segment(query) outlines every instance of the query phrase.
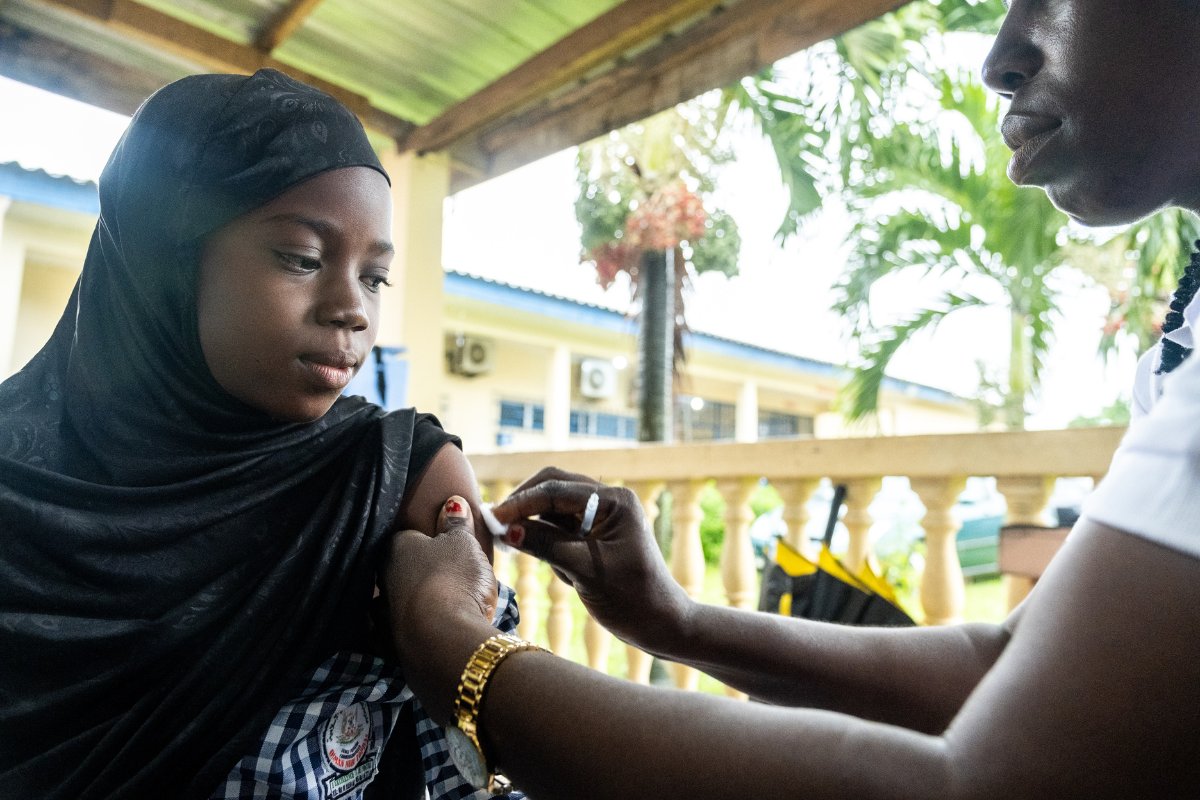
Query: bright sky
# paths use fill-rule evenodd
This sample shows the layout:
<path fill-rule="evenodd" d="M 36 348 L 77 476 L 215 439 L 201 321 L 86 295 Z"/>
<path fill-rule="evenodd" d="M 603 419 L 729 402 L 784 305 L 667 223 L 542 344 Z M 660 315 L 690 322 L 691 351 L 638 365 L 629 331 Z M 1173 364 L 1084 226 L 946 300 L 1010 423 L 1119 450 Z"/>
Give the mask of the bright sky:
<path fill-rule="evenodd" d="M 697 280 L 686 309 L 691 328 L 779 350 L 839 363 L 853 355 L 845 335 L 846 325 L 830 311 L 832 290 L 844 258 L 847 219 L 836 209 L 825 212 L 782 250 L 772 238 L 787 202 L 769 149 L 749 135 L 737 147 L 737 161 L 720 175 L 718 199 L 737 221 L 743 242 L 738 277 L 707 275 Z M 579 229 L 572 210 L 575 193 L 573 151 L 566 151 L 456 195 L 447 201 L 444 234 L 445 267 L 621 310 L 629 308 L 627 288 L 619 283 L 606 293 L 596 285 L 592 268 L 579 264 Z M 10 117 L 21 123 L 0 126 L 0 160 L 84 179 L 96 179 L 128 119 L 0 78 L 0 107 L 19 110 Z M 1065 284 L 1064 323 L 1056 326 L 1057 342 L 1044 372 L 1043 389 L 1029 427 L 1060 427 L 1077 415 L 1095 413 L 1127 390 L 1133 375 L 1134 353 L 1125 353 L 1107 368 L 1096 356 L 1100 327 L 1108 304 L 1105 291 Z M 976 359 L 1003 369 L 1007 350 L 1007 312 L 1001 308 L 963 311 L 946 321 L 933 335 L 898 353 L 890 374 L 970 396 L 977 387 Z M 921 295 L 921 285 L 895 286 L 896 312 Z"/>

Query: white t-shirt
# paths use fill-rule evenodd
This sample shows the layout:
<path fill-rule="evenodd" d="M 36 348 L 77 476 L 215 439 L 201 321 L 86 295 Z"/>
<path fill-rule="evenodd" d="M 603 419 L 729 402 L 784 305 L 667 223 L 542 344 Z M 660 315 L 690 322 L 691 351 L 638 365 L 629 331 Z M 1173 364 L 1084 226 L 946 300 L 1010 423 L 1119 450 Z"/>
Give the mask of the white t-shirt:
<path fill-rule="evenodd" d="M 1083 514 L 1098 522 L 1154 541 L 1200 558 L 1200 355 L 1199 351 L 1167 376 L 1157 376 L 1161 397 L 1156 386 L 1142 386 L 1149 403 L 1132 422 L 1114 457 L 1108 474 L 1084 504 Z M 1193 300 L 1184 316 L 1191 319 L 1200 306 Z M 1179 342 L 1192 347 L 1192 326 L 1187 326 L 1187 340 Z M 1139 367 L 1139 385 L 1143 381 Z"/>

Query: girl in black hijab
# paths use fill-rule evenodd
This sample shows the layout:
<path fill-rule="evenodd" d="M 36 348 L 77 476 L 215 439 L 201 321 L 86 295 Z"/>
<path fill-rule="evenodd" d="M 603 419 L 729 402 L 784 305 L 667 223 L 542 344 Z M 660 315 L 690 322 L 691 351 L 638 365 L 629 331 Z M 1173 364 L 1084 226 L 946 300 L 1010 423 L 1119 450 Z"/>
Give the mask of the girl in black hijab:
<path fill-rule="evenodd" d="M 416 755 L 416 727 L 434 797 L 464 797 L 474 792 L 444 766 L 440 731 L 417 712 L 395 669 L 369 655 L 369 611 L 380 544 L 397 525 L 432 530 L 448 493 L 478 501 L 469 465 L 434 418 L 409 410 L 387 413 L 362 399 L 338 397 L 375 341 L 379 295 L 391 257 L 388 179 L 355 117 L 330 97 L 268 69 L 250 76 L 209 75 L 185 78 L 160 90 L 137 112 L 100 178 L 100 216 L 79 281 L 52 338 L 24 369 L 0 385 L 0 795 L 43 798 L 264 796 L 359 797 L 379 768 L 392 725 Z M 421 769 L 392 781 L 420 793 Z"/>

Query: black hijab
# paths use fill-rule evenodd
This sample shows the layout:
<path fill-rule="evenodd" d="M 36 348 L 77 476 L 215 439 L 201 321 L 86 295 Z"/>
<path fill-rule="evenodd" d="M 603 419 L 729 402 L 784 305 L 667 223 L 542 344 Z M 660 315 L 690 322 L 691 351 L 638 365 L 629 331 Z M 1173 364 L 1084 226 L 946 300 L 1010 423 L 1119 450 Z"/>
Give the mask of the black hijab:
<path fill-rule="evenodd" d="M 100 215 L 79 281 L 50 341 L 28 366 L 0 386 L 0 796 L 85 798 L 206 796 L 256 740 L 275 711 L 327 654 L 362 644 L 373 582 L 373 558 L 405 491 L 417 415 L 412 410 L 387 414 L 362 400 L 341 398 L 323 418 L 311 424 L 280 424 L 231 397 L 211 377 L 199 344 L 194 293 L 200 239 L 215 228 L 321 171 L 357 165 L 383 171 L 356 118 L 332 98 L 270 69 L 248 76 L 210 75 L 185 78 L 158 91 L 137 112 L 100 178 Z"/>

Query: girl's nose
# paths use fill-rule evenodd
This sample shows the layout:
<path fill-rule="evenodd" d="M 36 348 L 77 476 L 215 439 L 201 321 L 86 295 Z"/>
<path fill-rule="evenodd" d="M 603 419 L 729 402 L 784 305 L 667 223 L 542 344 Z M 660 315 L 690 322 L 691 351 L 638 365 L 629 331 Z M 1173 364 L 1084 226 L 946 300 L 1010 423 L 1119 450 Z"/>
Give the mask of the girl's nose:
<path fill-rule="evenodd" d="M 322 296 L 318 311 L 318 322 L 359 332 L 369 327 L 370 321 L 363 295 L 364 290 L 360 282 L 356 270 L 354 276 L 333 276 L 334 270 L 329 269 L 330 279 L 321 286 Z"/>

